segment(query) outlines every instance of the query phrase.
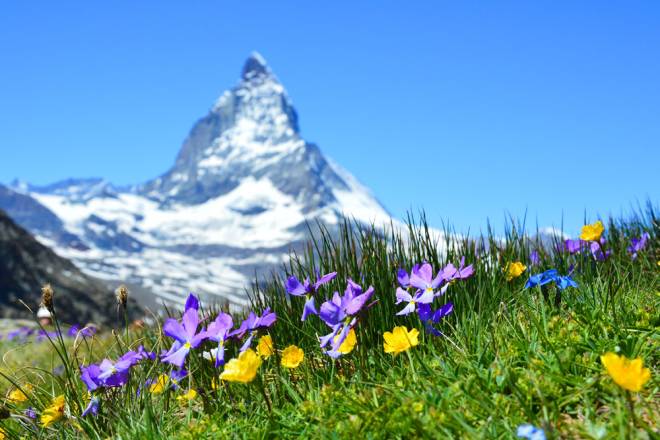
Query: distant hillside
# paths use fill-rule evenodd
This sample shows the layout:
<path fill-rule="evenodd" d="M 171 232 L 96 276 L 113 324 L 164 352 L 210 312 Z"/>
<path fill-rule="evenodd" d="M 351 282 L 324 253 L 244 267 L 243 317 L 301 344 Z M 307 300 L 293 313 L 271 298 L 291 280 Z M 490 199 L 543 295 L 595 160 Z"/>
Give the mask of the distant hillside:
<path fill-rule="evenodd" d="M 0 210 L 0 305 L 0 316 L 6 318 L 33 318 L 21 300 L 36 312 L 40 301 L 40 287 L 47 283 L 51 284 L 55 292 L 55 310 L 62 321 L 70 323 L 80 323 L 111 324 L 118 320 L 116 301 L 113 293 L 99 282 L 85 275 L 69 261 L 56 255 L 53 251 L 43 245 Z M 131 301 L 131 316 L 136 315 L 138 311 L 137 306 Z"/>

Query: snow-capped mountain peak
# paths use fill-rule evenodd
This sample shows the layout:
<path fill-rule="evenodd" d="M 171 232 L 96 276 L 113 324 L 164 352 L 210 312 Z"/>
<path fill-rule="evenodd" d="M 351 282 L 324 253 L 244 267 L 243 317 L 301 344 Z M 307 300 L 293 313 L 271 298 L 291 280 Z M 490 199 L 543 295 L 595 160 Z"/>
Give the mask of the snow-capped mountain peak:
<path fill-rule="evenodd" d="M 78 263 L 85 271 L 98 277 L 133 283 L 151 291 L 160 298 L 172 302 L 182 301 L 189 289 L 203 295 L 216 295 L 237 303 L 244 299 L 243 289 L 254 274 L 269 272 L 286 260 L 289 249 L 300 245 L 307 237 L 307 222 L 320 221 L 332 227 L 345 215 L 365 223 L 389 221 L 389 215 L 373 195 L 352 176 L 325 157 L 317 146 L 304 140 L 299 133 L 297 114 L 286 91 L 260 54 L 253 53 L 244 64 L 238 83 L 220 96 L 207 114 L 193 125 L 171 169 L 159 177 L 129 189 L 116 188 L 104 180 L 71 180 L 43 188 L 21 185 L 34 198 L 59 217 L 66 231 L 82 243 L 73 248 L 51 238 L 57 234 L 33 230 L 42 240 L 55 247 L 58 252 Z"/>

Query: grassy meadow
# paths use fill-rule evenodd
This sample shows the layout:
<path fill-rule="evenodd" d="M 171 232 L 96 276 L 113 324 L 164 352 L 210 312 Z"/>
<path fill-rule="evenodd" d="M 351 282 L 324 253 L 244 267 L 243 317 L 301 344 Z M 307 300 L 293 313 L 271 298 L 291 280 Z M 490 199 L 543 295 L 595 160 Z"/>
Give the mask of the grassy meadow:
<path fill-rule="evenodd" d="M 578 250 L 568 251 L 564 240 L 532 239 L 534 233 L 515 223 L 507 228 L 506 236 L 459 237 L 451 233 L 435 234 L 422 219 L 409 218 L 408 231 L 376 230 L 345 223 L 337 236 L 321 230 L 304 255 L 294 255 L 284 274 L 256 281 L 250 293 L 250 310 L 265 318 L 239 326 L 247 314 L 232 314 L 233 326 L 215 334 L 216 341 L 203 336 L 221 311 L 207 308 L 202 301 L 184 320 L 184 331 L 193 314 L 198 316 L 200 325 L 177 341 L 167 334 L 180 333 L 178 324 L 163 322 L 141 328 L 106 330 L 93 335 L 55 336 L 44 340 L 0 341 L 0 381 L 5 392 L 0 425 L 6 438 L 59 439 L 373 438 L 514 439 L 520 425 L 531 424 L 542 430 L 545 438 L 595 439 L 660 438 L 660 384 L 658 377 L 660 354 L 660 244 L 660 222 L 650 204 L 644 211 L 625 219 L 605 219 L 603 235 L 577 243 Z M 459 270 L 462 257 L 475 273 L 465 278 L 454 275 L 433 286 L 432 310 L 452 311 L 435 320 L 421 315 L 423 301 L 412 285 L 406 289 L 400 269 L 412 280 L 411 268 L 425 262 L 432 266 L 432 276 L 451 262 Z M 337 292 L 347 298 L 347 278 L 363 287 L 355 295 L 374 289 L 365 303 L 341 305 L 340 323 L 333 329 L 322 312 L 335 306 L 322 304 Z M 305 296 L 287 295 L 287 280 L 291 275 L 302 281 L 335 271 L 336 277 Z M 343 328 L 352 330 L 334 358 L 325 352 L 336 339 L 322 350 L 318 338 Z M 609 372 L 600 357 L 611 352 L 631 359 L 640 358 L 650 374 L 626 364 Z M 312 314 L 301 322 L 304 305 L 311 294 L 321 315 Z M 649 239 L 633 258 L 630 242 L 646 233 Z M 397 287 L 412 293 L 413 301 L 397 303 Z M 81 380 L 81 366 L 100 365 L 86 381 Z M 533 276 L 555 268 L 558 275 L 550 280 Z M 224 341 L 224 365 L 216 366 L 220 341 Z M 269 325 L 263 311 L 269 307 L 277 319 Z M 239 349 L 252 334 L 251 348 L 239 356 Z M 416 309 L 408 315 L 396 315 L 406 306 Z M 386 353 L 384 333 L 393 333 Z M 404 339 L 393 329 L 405 326 Z M 54 291 L 53 308 L 57 317 L 57 295 Z"/>

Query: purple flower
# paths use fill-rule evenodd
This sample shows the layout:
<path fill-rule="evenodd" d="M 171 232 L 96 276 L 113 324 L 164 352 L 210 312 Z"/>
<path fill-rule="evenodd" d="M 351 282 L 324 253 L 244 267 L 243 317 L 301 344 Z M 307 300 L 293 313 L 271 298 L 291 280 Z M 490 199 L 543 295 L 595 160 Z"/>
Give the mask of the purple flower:
<path fill-rule="evenodd" d="M 131 359 L 123 359 L 113 363 L 110 359 L 104 359 L 99 365 L 99 372 L 96 378 L 103 386 L 110 387 L 117 387 L 122 386 L 127 383 L 130 368 L 133 364 Z"/>
<path fill-rule="evenodd" d="M 408 303 L 402 310 L 397 313 L 398 316 L 406 315 L 415 311 L 416 307 L 418 308 L 423 304 L 429 304 L 433 302 L 434 296 L 437 294 L 432 290 L 417 290 L 414 296 L 407 291 L 399 287 L 396 292 L 396 296 L 397 300 L 395 304 L 399 304 L 404 301 Z M 444 294 L 449 286 L 449 284 L 447 284 L 441 288 L 438 293 L 440 295 Z"/>
<path fill-rule="evenodd" d="M 464 266 L 465 260 L 465 256 L 463 256 L 460 261 L 459 267 L 457 268 L 452 264 L 450 263 L 441 270 L 442 277 L 445 282 L 449 282 L 455 280 L 466 279 L 470 277 L 475 273 L 473 265 L 470 265 L 466 267 Z"/>
<path fill-rule="evenodd" d="M 350 330 L 357 323 L 356 315 L 365 307 L 367 302 L 374 293 L 374 289 L 371 285 L 364 293 L 361 286 L 348 279 L 344 296 L 340 296 L 338 292 L 335 292 L 332 299 L 325 302 L 321 305 L 319 316 L 332 329 L 331 333 L 320 338 L 321 348 L 326 347 L 332 340 L 331 349 L 325 352 L 333 357 L 337 357 L 341 354 L 337 351 L 344 341 Z"/>
<path fill-rule="evenodd" d="M 420 304 L 418 308 L 418 314 L 420 319 L 424 324 L 427 331 L 436 336 L 442 336 L 443 334 L 432 325 L 435 324 L 439 324 L 443 318 L 453 312 L 453 302 L 449 302 L 442 306 L 437 311 L 433 312 L 430 305 L 426 304 Z"/>
<path fill-rule="evenodd" d="M 588 243 L 582 240 L 578 239 L 567 239 L 564 243 L 564 247 L 571 255 L 575 254 L 579 252 L 586 247 Z"/>
<path fill-rule="evenodd" d="M 224 355 L 225 349 L 224 344 L 229 335 L 230 331 L 233 326 L 233 321 L 231 316 L 225 313 L 221 312 L 211 324 L 210 323 L 206 332 L 208 339 L 212 341 L 218 342 L 217 352 L 215 354 L 215 366 L 216 368 L 224 364 Z"/>
<path fill-rule="evenodd" d="M 187 310 L 193 309 L 196 311 L 200 310 L 199 309 L 199 301 L 197 297 L 194 294 L 190 293 L 186 300 L 184 308 L 184 312 L 189 311 Z"/>
<path fill-rule="evenodd" d="M 408 273 L 402 268 L 400 268 L 397 273 L 397 279 L 399 283 L 402 288 L 406 289 L 411 286 L 410 285 L 410 277 Z M 413 271 L 418 270 L 419 265 L 415 265 L 413 268 Z"/>
<path fill-rule="evenodd" d="M 601 238 L 601 243 L 594 241 L 589 243 L 590 250 L 594 259 L 598 261 L 605 261 L 611 254 L 611 250 L 606 250 L 608 251 L 603 252 L 602 246 L 605 242 L 605 240 Z"/>
<path fill-rule="evenodd" d="M 277 318 L 275 313 L 270 311 L 270 308 L 266 308 L 263 312 L 262 316 L 258 316 L 253 312 L 251 311 L 246 319 L 241 324 L 239 328 L 229 333 L 229 337 L 233 337 L 242 338 L 245 334 L 249 332 L 249 336 L 240 349 L 240 353 L 246 350 L 250 347 L 253 338 L 259 329 L 271 327 L 275 322 Z"/>
<path fill-rule="evenodd" d="M 182 368 L 186 358 L 191 349 L 198 347 L 206 337 L 205 331 L 196 332 L 200 321 L 197 310 L 193 308 L 189 308 L 183 315 L 181 323 L 178 320 L 171 318 L 166 321 L 163 326 L 163 333 L 168 336 L 174 339 L 175 341 L 171 349 L 160 359 L 164 362 L 170 363 L 180 368 Z"/>
<path fill-rule="evenodd" d="M 540 263 L 540 258 L 539 254 L 537 250 L 533 250 L 530 254 L 529 258 L 531 267 L 532 266 L 538 266 Z"/>
<path fill-rule="evenodd" d="M 121 357 L 120 356 L 119 361 L 130 361 L 131 366 L 142 360 L 147 359 L 151 359 L 151 360 L 155 359 L 155 353 L 146 351 L 141 344 L 136 351 L 130 351 L 126 353 Z"/>
<path fill-rule="evenodd" d="M 36 419 L 37 417 L 37 415 L 35 411 L 32 407 L 28 407 L 24 412 L 25 416 L 26 416 L 31 419 Z"/>
<path fill-rule="evenodd" d="M 425 263 L 420 266 L 415 266 L 412 271 L 410 277 L 410 285 L 420 290 L 421 291 L 420 300 L 419 302 L 426 303 L 432 302 L 436 290 L 442 283 L 444 278 L 444 274 L 441 270 L 433 279 L 433 271 L 432 267 L 429 263 Z"/>
<path fill-rule="evenodd" d="M 309 278 L 306 278 L 302 284 L 294 275 L 288 278 L 285 284 L 285 288 L 290 295 L 299 296 L 305 296 L 307 300 L 304 307 L 301 321 L 305 321 L 310 314 L 318 314 L 315 305 L 315 300 L 314 295 L 319 288 L 321 286 L 333 280 L 337 274 L 336 272 L 332 272 L 320 277 L 315 283 L 311 283 Z"/>
<path fill-rule="evenodd" d="M 170 375 L 170 379 L 172 383 L 172 388 L 177 389 L 178 387 L 179 382 L 181 382 L 186 376 L 187 378 L 188 373 L 185 369 L 181 369 L 179 370 L 175 370 L 171 371 Z"/>
<path fill-rule="evenodd" d="M 647 232 L 645 232 L 638 238 L 631 238 L 631 245 L 627 249 L 630 254 L 632 259 L 635 260 L 639 252 L 644 249 L 651 235 Z"/>
<path fill-rule="evenodd" d="M 91 413 L 92 415 L 96 416 L 98 413 L 99 406 L 100 402 L 98 397 L 96 396 L 91 396 L 89 404 L 87 406 L 81 415 L 83 417 L 84 417 Z"/>
<path fill-rule="evenodd" d="M 89 325 L 80 330 L 80 334 L 85 337 L 91 337 L 97 332 L 97 328 L 94 326 L 93 325 Z"/>
<path fill-rule="evenodd" d="M 102 386 L 102 384 L 98 377 L 100 373 L 100 369 L 98 365 L 94 364 L 90 364 L 88 367 L 82 366 L 80 367 L 81 373 L 81 380 L 86 386 L 89 392 L 91 392 Z"/>
<path fill-rule="evenodd" d="M 79 330 L 79 326 L 75 325 L 72 325 L 68 331 L 67 334 L 67 336 L 71 337 L 75 337 L 77 334 Z"/>

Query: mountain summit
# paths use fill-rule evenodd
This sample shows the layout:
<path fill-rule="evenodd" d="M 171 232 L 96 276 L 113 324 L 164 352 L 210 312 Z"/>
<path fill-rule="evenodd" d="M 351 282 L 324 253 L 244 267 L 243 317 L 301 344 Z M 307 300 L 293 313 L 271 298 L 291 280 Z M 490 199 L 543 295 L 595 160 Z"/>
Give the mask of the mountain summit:
<path fill-rule="evenodd" d="M 307 240 L 307 222 L 319 221 L 331 227 L 339 223 L 344 215 L 365 223 L 389 221 L 389 215 L 379 202 L 354 177 L 323 155 L 319 147 L 301 138 L 297 114 L 285 89 L 260 54 L 252 53 L 244 65 L 238 83 L 219 97 L 206 115 L 195 123 L 186 138 L 172 168 L 159 177 L 132 188 L 119 188 L 97 179 L 69 179 L 64 183 L 38 187 L 23 183 L 14 190 L 32 198 L 56 215 L 57 233 L 40 227 L 40 222 L 27 222 L 26 227 L 61 254 L 72 259 L 88 273 L 107 280 L 129 282 L 147 289 L 168 302 L 180 302 L 189 290 L 238 303 L 245 301 L 244 290 L 255 273 L 268 273 L 286 261 L 288 251 Z M 53 240 L 64 235 L 66 240 Z M 20 218 L 27 218 L 23 209 Z"/>
<path fill-rule="evenodd" d="M 249 176 L 258 180 L 269 179 L 278 191 L 293 198 L 301 204 L 305 213 L 324 207 L 336 201 L 332 190 L 349 190 L 348 186 L 329 164 L 317 146 L 302 139 L 299 133 L 298 116 L 283 86 L 268 68 L 264 59 L 259 54 L 253 54 L 246 61 L 240 82 L 232 89 L 222 94 L 208 114 L 194 125 L 185 141 L 174 165 L 167 173 L 139 188 L 138 192 L 148 197 L 167 203 L 197 204 L 234 191 Z"/>

